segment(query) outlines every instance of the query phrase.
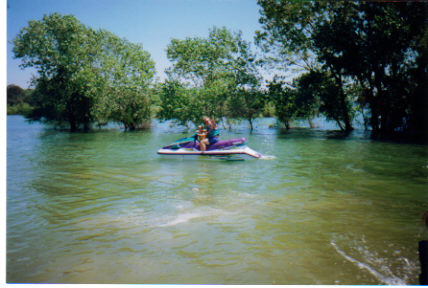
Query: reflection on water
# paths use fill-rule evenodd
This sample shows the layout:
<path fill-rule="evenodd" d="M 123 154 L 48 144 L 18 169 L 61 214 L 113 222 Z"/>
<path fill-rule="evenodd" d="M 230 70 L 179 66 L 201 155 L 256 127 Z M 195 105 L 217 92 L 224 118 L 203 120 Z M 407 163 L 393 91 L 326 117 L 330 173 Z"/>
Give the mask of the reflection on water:
<path fill-rule="evenodd" d="M 150 131 L 124 133 L 115 128 L 89 133 L 71 133 L 49 130 L 38 124 L 27 124 L 22 117 L 8 116 L 7 179 L 7 281 L 13 283 L 166 283 L 259 284 L 417 284 L 418 269 L 417 241 L 428 236 L 420 221 L 420 215 L 428 208 L 428 162 L 426 146 L 418 145 L 372 142 L 364 132 L 357 131 L 345 138 L 342 133 L 318 130 L 298 129 L 283 134 L 270 127 L 269 119 L 258 122 L 254 135 L 250 135 L 244 126 L 235 127 L 234 133 L 224 131 L 223 138 L 248 136 L 250 147 L 264 155 L 268 161 L 260 160 L 234 162 L 162 159 L 155 153 L 159 147 L 185 135 L 181 130 L 164 123 L 155 123 Z"/>

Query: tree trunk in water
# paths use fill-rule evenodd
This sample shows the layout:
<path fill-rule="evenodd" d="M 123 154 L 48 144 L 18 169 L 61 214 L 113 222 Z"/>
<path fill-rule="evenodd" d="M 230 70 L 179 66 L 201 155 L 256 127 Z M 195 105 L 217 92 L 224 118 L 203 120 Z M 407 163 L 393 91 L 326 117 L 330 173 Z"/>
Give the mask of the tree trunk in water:
<path fill-rule="evenodd" d="M 348 107 L 346 99 L 346 96 L 343 90 L 343 86 L 342 75 L 338 72 L 334 73 L 333 74 L 337 86 L 339 89 L 340 97 L 339 102 L 340 100 L 340 105 L 342 112 L 342 117 L 345 125 L 345 129 L 343 129 L 343 125 L 341 125 L 337 118 L 336 120 L 341 128 L 341 130 L 344 130 L 348 132 L 352 131 L 353 129 L 349 115 Z M 336 70 L 332 67 L 330 67 L 330 70 L 334 72 Z"/>
<path fill-rule="evenodd" d="M 308 119 L 307 118 L 310 128 L 315 128 L 314 124 L 313 123 L 311 118 L 309 116 Z"/>
<path fill-rule="evenodd" d="M 70 132 L 75 132 L 77 129 L 77 124 L 74 118 L 75 117 L 71 117 L 69 120 L 70 126 Z"/>
<path fill-rule="evenodd" d="M 345 131 L 349 132 L 353 130 L 353 129 L 349 115 L 348 104 L 347 106 L 346 96 L 343 90 L 343 87 L 342 78 L 340 74 L 339 78 L 340 96 L 341 106 L 343 113 L 342 117 L 345 124 Z"/>
<path fill-rule="evenodd" d="M 250 118 L 248 119 L 250 126 L 250 132 L 254 131 L 253 130 L 253 127 L 252 118 Z"/>
<path fill-rule="evenodd" d="M 89 131 L 89 123 L 90 122 L 86 121 L 84 123 L 84 131 L 87 132 Z"/>
<path fill-rule="evenodd" d="M 335 120 L 342 131 L 345 131 L 345 127 L 344 129 L 343 125 L 340 120 L 336 118 Z"/>
<path fill-rule="evenodd" d="M 379 113 L 377 108 L 377 104 L 374 102 L 377 100 L 375 100 L 370 104 L 371 112 L 371 120 L 370 122 L 372 129 L 373 132 L 376 133 L 379 131 Z"/>
<path fill-rule="evenodd" d="M 232 129 L 232 124 L 229 119 L 228 117 L 227 120 L 228 130 L 231 131 Z"/>
<path fill-rule="evenodd" d="M 386 119 L 383 119 L 383 112 L 385 103 L 382 103 L 382 99 L 383 93 L 381 79 L 382 78 L 384 73 L 382 73 L 381 69 L 378 68 L 375 72 L 374 77 L 374 86 L 376 89 L 376 95 L 374 95 L 373 100 L 375 108 L 373 112 L 373 107 L 372 110 L 372 118 L 375 117 L 372 121 L 375 126 L 376 124 L 376 129 L 372 127 L 373 131 L 378 135 L 383 133 L 385 128 L 386 127 L 382 127 L 382 122 Z M 379 118 L 380 115 L 380 120 Z"/>
<path fill-rule="evenodd" d="M 132 123 L 127 126 L 127 127 L 129 131 L 134 131 L 136 128 L 135 124 Z"/>
<path fill-rule="evenodd" d="M 344 115 L 345 119 L 344 118 L 345 126 L 345 130 L 348 132 L 352 131 L 353 130 L 354 130 L 350 121 L 349 114 L 347 110 L 345 113 L 344 111 Z"/>
<path fill-rule="evenodd" d="M 368 123 L 369 121 L 367 117 L 364 112 L 364 108 L 363 107 L 361 111 L 364 123 L 364 128 L 366 132 L 368 129 Z"/>
<path fill-rule="evenodd" d="M 368 75 L 360 74 L 358 77 L 360 84 L 365 90 L 363 106 L 364 107 L 366 106 L 366 103 L 368 103 L 371 116 L 370 117 L 370 118 L 366 116 L 364 112 L 364 108 L 363 107 L 362 109 L 362 113 L 364 118 L 364 122 L 365 130 L 368 130 L 368 126 L 369 124 L 372 128 L 372 132 L 377 130 L 377 126 L 378 124 L 376 118 L 377 120 L 377 105 L 375 104 L 374 91 L 374 87 L 373 80 Z M 365 80 L 367 80 L 369 85 L 365 85 Z"/>
<path fill-rule="evenodd" d="M 227 118 L 223 117 L 222 122 L 221 120 L 223 128 L 225 131 L 227 129 L 226 124 L 227 120 L 228 122 Z"/>

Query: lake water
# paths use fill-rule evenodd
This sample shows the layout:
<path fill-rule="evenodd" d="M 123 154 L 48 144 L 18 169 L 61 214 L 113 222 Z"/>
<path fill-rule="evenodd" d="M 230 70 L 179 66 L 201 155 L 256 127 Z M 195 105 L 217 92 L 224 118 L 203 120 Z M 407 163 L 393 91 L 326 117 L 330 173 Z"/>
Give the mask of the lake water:
<path fill-rule="evenodd" d="M 7 283 L 98 283 L 259 284 L 418 284 L 419 262 L 417 249 L 419 240 L 428 239 L 428 232 L 421 222 L 421 216 L 428 207 L 428 147 L 423 145 L 374 142 L 363 131 L 356 131 L 347 138 L 337 132 L 317 129 L 296 129 L 285 133 L 271 127 L 272 119 L 258 120 L 253 135 L 242 123 L 233 132 L 223 131 L 222 138 L 248 137 L 248 146 L 264 155 L 269 155 L 268 160 L 228 161 L 181 160 L 162 158 L 155 153 L 160 147 L 186 135 L 183 129 L 155 121 L 151 130 L 126 133 L 115 127 L 87 133 L 70 133 L 51 129 L 38 123 L 29 124 L 20 116 L 7 116 Z"/>

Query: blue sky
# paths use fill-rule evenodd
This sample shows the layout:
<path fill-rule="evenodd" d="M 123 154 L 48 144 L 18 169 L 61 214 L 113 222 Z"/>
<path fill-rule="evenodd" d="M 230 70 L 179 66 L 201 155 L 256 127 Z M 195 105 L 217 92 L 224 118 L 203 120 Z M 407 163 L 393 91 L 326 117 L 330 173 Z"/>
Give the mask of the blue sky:
<path fill-rule="evenodd" d="M 13 58 L 11 41 L 23 27 L 27 26 L 29 20 L 39 20 L 46 14 L 57 12 L 64 14 L 72 14 L 76 17 L 85 25 L 95 29 L 102 28 L 110 31 L 120 37 L 125 38 L 132 42 L 142 44 L 145 50 L 149 52 L 156 63 L 157 77 L 164 80 L 164 69 L 170 65 L 166 56 L 166 48 L 172 38 L 183 38 L 196 36 L 207 37 L 209 28 L 213 26 L 224 26 L 233 31 L 242 31 L 245 39 L 253 41 L 254 31 L 261 29 L 258 23 L 259 15 L 259 8 L 255 0 L 8 0 L 7 17 L 7 84 L 16 84 L 24 88 L 28 88 L 32 73 L 36 74 L 35 70 L 29 68 L 22 70 L 19 66 L 21 60 Z"/>

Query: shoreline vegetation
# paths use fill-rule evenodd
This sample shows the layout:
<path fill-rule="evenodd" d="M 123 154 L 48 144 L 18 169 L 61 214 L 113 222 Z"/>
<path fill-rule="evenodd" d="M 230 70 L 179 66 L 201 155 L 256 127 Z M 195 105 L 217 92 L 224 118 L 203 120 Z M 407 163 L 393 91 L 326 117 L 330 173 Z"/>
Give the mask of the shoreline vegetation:
<path fill-rule="evenodd" d="M 24 115 L 28 120 L 45 122 L 60 126 L 66 125 L 70 131 L 84 131 L 113 122 L 118 123 L 126 130 L 149 128 L 151 119 L 172 120 L 181 125 L 198 124 L 204 115 L 217 119 L 226 128 L 232 128 L 231 122 L 238 120 L 248 121 L 251 132 L 254 127 L 254 120 L 261 117 L 274 117 L 287 129 L 292 129 L 293 121 L 305 119 L 310 127 L 314 118 L 321 117 L 336 123 L 340 130 L 349 133 L 354 129 L 353 121 L 357 116 L 363 119 L 364 127 L 376 140 L 412 140 L 428 143 L 428 64 L 428 2 L 324 2 L 259 0 L 261 31 L 255 31 L 254 43 L 244 40 L 240 31 L 234 32 L 226 28 L 212 27 L 206 37 L 189 37 L 182 39 L 171 39 L 166 52 L 171 65 L 166 71 L 167 78 L 162 82 L 155 82 L 155 67 L 149 53 L 139 44 L 134 44 L 103 29 L 95 30 L 86 26 L 73 16 L 54 13 L 28 23 L 15 38 L 13 51 L 15 58 L 22 60 L 21 68 L 32 67 L 38 71 L 38 78 L 33 79 L 31 89 L 24 89 L 13 84 L 7 86 L 7 113 Z M 271 80 L 264 79 L 262 75 L 277 71 Z"/>

